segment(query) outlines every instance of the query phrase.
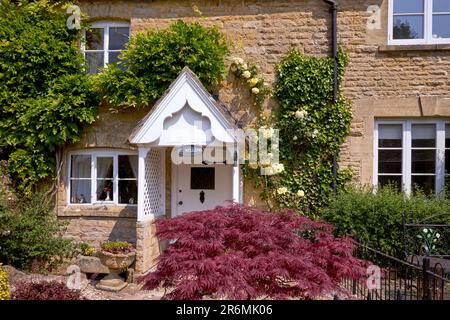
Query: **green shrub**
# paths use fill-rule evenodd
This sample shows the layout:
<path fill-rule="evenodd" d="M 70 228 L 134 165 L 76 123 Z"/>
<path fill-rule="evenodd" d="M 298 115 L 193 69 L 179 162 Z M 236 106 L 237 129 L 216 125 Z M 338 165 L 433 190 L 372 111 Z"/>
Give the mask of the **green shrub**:
<path fill-rule="evenodd" d="M 44 193 L 38 193 L 29 199 L 25 198 L 14 203 L 0 205 L 0 262 L 6 263 L 18 268 L 25 269 L 29 269 L 35 260 L 44 264 L 49 268 L 55 266 L 63 260 L 73 249 L 72 241 L 61 238 L 62 234 L 65 229 L 65 224 L 57 219 L 52 209 L 52 204 Z"/>
<path fill-rule="evenodd" d="M 9 284 L 8 275 L 3 269 L 1 263 L 0 266 L 0 300 L 9 300 L 10 298 L 10 293 Z"/>
<path fill-rule="evenodd" d="M 33 187 L 44 178 L 53 177 L 55 170 L 55 150 L 69 143 L 79 140 L 84 126 L 92 123 L 96 120 L 98 99 L 94 93 L 90 79 L 85 73 L 83 65 L 84 59 L 79 50 L 80 31 L 67 29 L 66 22 L 68 16 L 61 3 L 53 4 L 48 1 L 20 1 L 0 0 L 0 147 L 4 154 L 1 158 L 6 158 L 17 189 L 28 195 L 32 195 Z"/>
<path fill-rule="evenodd" d="M 103 251 L 115 254 L 123 253 L 127 253 L 134 252 L 134 248 L 132 244 L 127 242 L 119 241 L 116 241 L 112 242 L 105 242 L 101 244 L 101 247 L 102 251 Z"/>
<path fill-rule="evenodd" d="M 115 107 L 137 107 L 148 106 L 161 96 L 185 66 L 189 67 L 199 78 L 206 88 L 210 89 L 215 85 L 219 84 L 226 72 L 225 59 L 229 51 L 225 39 L 216 27 L 204 27 L 197 22 L 189 24 L 182 21 L 177 21 L 166 30 L 158 31 L 151 30 L 145 34 L 141 33 L 131 38 L 126 51 L 122 52 L 120 56 L 121 60 L 118 64 L 112 64 L 99 75 L 99 88 L 104 98 Z"/>
<path fill-rule="evenodd" d="M 337 197 L 331 200 L 330 205 L 322 210 L 322 215 L 325 220 L 334 225 L 336 234 L 341 235 L 348 234 L 357 236 L 359 242 L 391 255 L 402 257 L 404 250 L 404 239 L 410 252 L 421 253 L 418 236 L 420 229 L 416 228 L 408 228 L 404 234 L 403 227 L 403 222 L 426 223 L 450 223 L 450 203 L 445 195 L 439 197 L 427 196 L 420 192 L 408 197 L 394 188 L 388 186 L 379 188 L 375 194 L 370 188 L 357 188 L 353 187 L 339 193 Z M 441 249 L 448 252 L 450 241 L 443 238 Z M 447 232 L 443 230 L 444 235 Z"/>

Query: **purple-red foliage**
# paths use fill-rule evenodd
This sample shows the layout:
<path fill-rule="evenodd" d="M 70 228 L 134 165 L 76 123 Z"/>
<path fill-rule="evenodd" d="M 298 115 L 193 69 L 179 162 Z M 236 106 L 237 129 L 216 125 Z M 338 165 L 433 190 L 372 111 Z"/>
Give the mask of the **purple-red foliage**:
<path fill-rule="evenodd" d="M 230 299 L 251 299 L 261 297 L 280 299 L 291 297 L 311 299 L 337 288 L 337 284 L 345 277 L 357 279 L 364 275 L 366 262 L 353 257 L 352 253 L 357 246 L 351 238 L 335 238 L 332 234 L 332 226 L 320 221 L 315 221 L 292 212 L 274 213 L 260 211 L 239 205 L 233 205 L 227 208 L 221 207 L 208 211 L 188 213 L 172 219 L 156 220 L 157 234 L 161 239 L 176 240 L 160 255 L 156 271 L 140 279 L 144 282 L 144 289 L 153 289 L 161 285 L 166 288 L 174 289 L 165 297 L 171 299 L 200 299 L 204 296 L 213 294 Z"/>
<path fill-rule="evenodd" d="M 81 295 L 80 290 L 72 290 L 67 287 L 64 283 L 58 282 L 53 282 L 43 281 L 41 282 L 21 282 L 17 284 L 15 290 L 13 290 L 11 297 L 12 300 L 85 300 Z"/>

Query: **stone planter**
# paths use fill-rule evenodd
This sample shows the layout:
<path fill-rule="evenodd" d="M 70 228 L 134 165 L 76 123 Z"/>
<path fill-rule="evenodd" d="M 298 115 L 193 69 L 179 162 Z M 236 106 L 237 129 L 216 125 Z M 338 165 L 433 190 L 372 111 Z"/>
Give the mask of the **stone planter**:
<path fill-rule="evenodd" d="M 111 291 L 120 291 L 128 285 L 119 275 L 121 272 L 126 271 L 129 266 L 134 262 L 135 258 L 135 252 L 131 252 L 126 254 L 115 254 L 107 252 L 101 251 L 99 254 L 100 261 L 110 269 L 110 273 L 97 284 L 97 288 L 102 290 Z"/>

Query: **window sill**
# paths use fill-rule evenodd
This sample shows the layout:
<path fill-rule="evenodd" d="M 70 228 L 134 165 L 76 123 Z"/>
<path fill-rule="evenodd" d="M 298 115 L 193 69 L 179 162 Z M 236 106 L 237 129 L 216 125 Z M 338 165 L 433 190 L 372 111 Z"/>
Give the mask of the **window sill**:
<path fill-rule="evenodd" d="M 112 217 L 137 218 L 137 205 L 118 205 L 110 204 L 106 205 L 92 204 L 69 204 L 65 205 L 59 205 L 58 216 L 69 217 Z"/>
<path fill-rule="evenodd" d="M 425 45 L 419 44 L 421 45 L 382 45 L 378 47 L 378 51 L 383 53 L 396 52 L 402 52 L 423 51 L 450 51 L 450 44 L 423 44 Z"/>

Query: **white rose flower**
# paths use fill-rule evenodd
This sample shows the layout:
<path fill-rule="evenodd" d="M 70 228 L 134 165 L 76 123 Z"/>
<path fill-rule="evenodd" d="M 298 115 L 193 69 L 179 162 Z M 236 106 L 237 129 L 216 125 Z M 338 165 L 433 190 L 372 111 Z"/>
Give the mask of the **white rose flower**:
<path fill-rule="evenodd" d="M 294 141 L 297 141 L 298 139 L 297 135 L 296 137 L 295 135 L 293 138 Z"/>
<path fill-rule="evenodd" d="M 248 65 L 245 63 L 244 62 L 241 66 L 243 70 L 244 68 L 244 70 L 248 69 Z"/>
<path fill-rule="evenodd" d="M 272 167 L 274 174 L 278 174 L 284 171 L 284 169 L 285 169 L 283 164 L 279 163 L 276 163 L 272 165 Z"/>
<path fill-rule="evenodd" d="M 249 167 L 252 169 L 257 169 L 258 168 L 258 164 L 254 162 L 250 162 L 252 163 L 249 163 Z"/>
<path fill-rule="evenodd" d="M 244 60 L 243 59 L 238 57 L 234 57 L 233 59 L 233 63 L 237 65 L 241 65 L 244 64 Z"/>
<path fill-rule="evenodd" d="M 320 132 L 316 129 L 315 128 L 312 134 L 312 137 L 315 138 L 316 138 L 319 133 Z"/>
<path fill-rule="evenodd" d="M 259 94 L 260 90 L 256 87 L 253 87 L 255 88 L 251 88 L 253 89 L 251 90 L 253 94 L 257 95 L 255 94 Z"/>
<path fill-rule="evenodd" d="M 246 70 L 242 73 L 242 76 L 247 79 L 248 79 L 252 76 L 251 75 L 250 71 Z"/>
<path fill-rule="evenodd" d="M 307 115 L 308 114 L 307 111 L 303 110 L 299 110 L 295 112 L 295 117 L 298 119 L 303 120 Z"/>
<path fill-rule="evenodd" d="M 248 80 L 249 85 L 252 87 L 253 87 L 257 84 L 259 80 L 256 78 L 250 78 L 252 79 Z"/>
<path fill-rule="evenodd" d="M 297 196 L 301 198 L 305 196 L 305 192 L 303 190 L 299 190 L 297 193 Z"/>
<path fill-rule="evenodd" d="M 436 238 L 439 239 L 441 235 L 438 233 L 436 233 Z"/>
<path fill-rule="evenodd" d="M 426 229 L 423 229 L 423 233 L 426 233 L 424 234 L 428 233 L 428 229 L 424 228 Z"/>
<path fill-rule="evenodd" d="M 288 191 L 289 190 L 285 187 L 281 187 L 277 189 L 277 193 L 280 195 L 286 194 Z"/>

